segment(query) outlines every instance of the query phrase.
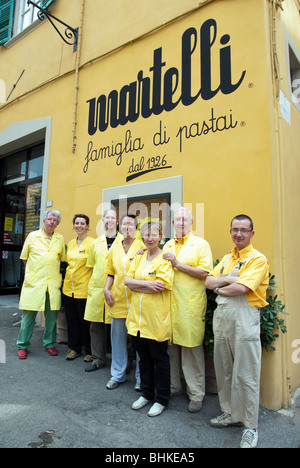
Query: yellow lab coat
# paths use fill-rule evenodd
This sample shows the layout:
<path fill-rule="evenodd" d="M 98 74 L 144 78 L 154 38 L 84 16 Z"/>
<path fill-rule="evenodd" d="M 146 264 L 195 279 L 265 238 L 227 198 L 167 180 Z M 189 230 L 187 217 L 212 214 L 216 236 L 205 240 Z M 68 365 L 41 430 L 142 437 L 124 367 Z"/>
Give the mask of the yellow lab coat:
<path fill-rule="evenodd" d="M 44 232 L 44 228 L 29 233 L 26 239 L 19 259 L 27 261 L 26 265 L 25 276 L 20 297 L 19 308 L 24 310 L 41 311 L 45 311 L 45 302 L 46 292 L 49 292 L 51 310 L 59 310 L 61 306 L 61 289 L 62 277 L 60 271 L 60 262 L 65 260 L 65 244 L 63 236 L 55 232 L 50 239 Z"/>
<path fill-rule="evenodd" d="M 68 244 L 67 249 L 66 260 L 68 264 L 63 286 L 63 293 L 67 296 L 77 298 L 87 298 L 88 284 L 92 273 L 92 269 L 87 267 L 86 263 L 91 245 L 95 239 L 89 236 L 87 236 L 78 247 L 76 238 L 71 240 Z"/>
<path fill-rule="evenodd" d="M 141 337 L 161 342 L 171 339 L 171 291 L 173 283 L 174 271 L 171 262 L 164 260 L 162 254 L 158 255 L 147 265 L 147 251 L 142 255 L 137 255 L 134 260 L 127 274 L 130 277 L 139 280 L 156 281 L 160 281 L 164 284 L 166 289 L 159 293 L 142 293 L 133 291 L 131 301 L 129 312 L 126 323 L 128 334 L 136 336 L 139 330 Z"/>
<path fill-rule="evenodd" d="M 111 323 L 111 318 L 109 314 L 105 312 L 104 288 L 107 276 L 105 272 L 106 265 L 106 261 L 108 253 L 107 243 L 105 233 L 92 243 L 87 261 L 87 266 L 94 269 L 88 285 L 88 293 L 84 319 L 91 322 L 100 322 Z M 118 233 L 113 245 L 121 241 L 123 237 Z"/>
<path fill-rule="evenodd" d="M 128 313 L 132 293 L 129 288 L 125 287 L 125 277 L 138 250 L 143 249 L 145 246 L 141 239 L 136 238 L 130 247 L 129 252 L 125 253 L 122 242 L 113 245 L 109 252 L 107 260 L 107 264 L 105 273 L 114 276 L 114 281 L 111 292 L 114 297 L 115 301 L 114 305 L 111 307 L 107 306 L 109 314 L 113 318 L 126 318 Z"/>
<path fill-rule="evenodd" d="M 187 347 L 195 347 L 203 344 L 205 329 L 205 324 L 204 320 L 207 306 L 207 300 L 205 284 L 205 280 L 194 277 L 175 268 L 174 271 L 174 284 L 172 289 L 171 298 L 172 336 L 172 343 Z M 211 272 L 213 267 L 213 262 L 211 250 L 209 244 L 203 239 L 190 233 L 177 256 L 177 260 L 181 263 Z M 165 244 L 163 249 L 163 253 L 170 252 L 176 255 L 175 239 L 172 239 Z"/>

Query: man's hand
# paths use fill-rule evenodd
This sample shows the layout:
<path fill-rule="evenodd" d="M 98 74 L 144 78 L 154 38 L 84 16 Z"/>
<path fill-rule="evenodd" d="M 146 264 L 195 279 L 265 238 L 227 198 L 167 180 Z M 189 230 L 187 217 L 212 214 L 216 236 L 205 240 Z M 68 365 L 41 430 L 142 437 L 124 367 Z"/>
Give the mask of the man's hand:
<path fill-rule="evenodd" d="M 163 254 L 163 258 L 170 261 L 172 264 L 172 266 L 176 268 L 179 263 L 174 254 L 170 252 L 166 252 L 168 253 Z"/>
<path fill-rule="evenodd" d="M 208 272 L 199 268 L 184 264 L 179 262 L 174 254 L 170 252 L 168 252 L 163 255 L 163 259 L 169 260 L 172 264 L 173 267 L 189 275 L 200 279 L 204 279 L 208 276 Z"/>

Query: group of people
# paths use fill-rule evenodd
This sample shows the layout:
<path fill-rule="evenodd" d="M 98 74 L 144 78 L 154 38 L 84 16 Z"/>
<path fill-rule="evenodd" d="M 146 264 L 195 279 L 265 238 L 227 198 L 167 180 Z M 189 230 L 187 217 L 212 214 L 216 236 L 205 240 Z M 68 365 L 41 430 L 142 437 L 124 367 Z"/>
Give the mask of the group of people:
<path fill-rule="evenodd" d="M 142 391 L 141 396 L 132 404 L 132 409 L 139 410 L 152 402 L 147 414 L 151 417 L 160 415 L 167 406 L 171 395 L 182 393 L 184 379 L 189 400 L 188 411 L 200 412 L 205 394 L 205 370 L 203 346 L 207 300 L 206 289 L 215 290 L 217 306 L 214 316 L 214 360 L 218 390 L 222 414 L 209 422 L 214 427 L 225 427 L 231 425 L 245 425 L 240 447 L 256 447 L 258 438 L 257 430 L 258 420 L 261 351 L 260 336 L 260 308 L 265 307 L 269 276 L 269 264 L 265 256 L 253 248 L 251 241 L 254 234 L 252 219 L 246 215 L 238 215 L 231 220 L 230 231 L 234 247 L 214 269 L 211 250 L 208 242 L 192 233 L 193 215 L 183 206 L 174 213 L 173 223 L 175 236 L 160 249 L 162 235 L 160 223 L 149 221 L 142 226 L 137 237 L 137 217 L 126 213 L 118 222 L 114 209 L 104 212 L 105 233 L 97 239 L 88 236 L 89 218 L 82 214 L 75 215 L 73 221 L 76 237 L 68 243 L 66 254 L 63 236 L 54 232 L 61 219 L 59 211 L 49 209 L 44 215 L 44 228 L 29 234 L 24 244 L 20 257 L 26 265 L 25 275 L 19 306 L 23 311 L 21 327 L 17 342 L 19 359 L 26 359 L 37 311 L 45 311 L 44 349 L 51 355 L 58 355 L 55 347 L 57 311 L 61 308 L 61 282 L 60 263 L 66 259 L 67 267 L 62 290 L 68 328 L 68 350 L 66 358 L 72 360 L 80 356 L 84 347 L 88 373 L 104 367 L 106 324 L 111 323 L 111 377 L 105 387 L 111 391 L 126 381 L 129 345 L 133 347 L 136 359 L 136 390 Z"/>

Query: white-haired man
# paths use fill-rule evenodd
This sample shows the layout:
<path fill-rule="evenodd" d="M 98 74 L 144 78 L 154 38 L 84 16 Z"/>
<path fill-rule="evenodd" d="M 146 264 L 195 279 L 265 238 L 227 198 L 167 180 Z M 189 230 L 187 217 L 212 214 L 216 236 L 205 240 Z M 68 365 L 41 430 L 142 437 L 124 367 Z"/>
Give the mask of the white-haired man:
<path fill-rule="evenodd" d="M 188 396 L 190 401 L 188 406 L 189 412 L 198 412 L 202 407 L 202 403 L 205 393 L 205 366 L 203 348 L 203 343 L 205 328 L 204 316 L 206 312 L 207 300 L 205 284 L 205 280 L 209 272 L 212 271 L 213 263 L 211 250 L 209 244 L 203 239 L 191 233 L 193 221 L 192 213 L 182 206 L 174 214 L 173 224 L 176 236 L 164 245 L 164 258 L 170 260 L 174 268 L 174 283 L 171 295 L 172 337 L 172 344 L 169 349 L 171 368 L 171 394 L 178 394 L 182 392 L 181 371 L 186 382 Z"/>
<path fill-rule="evenodd" d="M 31 232 L 26 239 L 20 257 L 26 266 L 24 282 L 22 288 L 20 299 L 19 308 L 23 310 L 21 327 L 17 341 L 18 349 L 17 355 L 19 359 L 26 359 L 29 346 L 35 323 L 35 319 L 38 311 L 43 311 L 45 314 L 45 328 L 43 342 L 44 348 L 52 357 L 58 354 L 54 345 L 56 341 L 56 332 L 57 312 L 61 306 L 61 288 L 62 279 L 60 271 L 60 262 L 65 260 L 65 244 L 63 236 L 55 232 L 55 230 L 61 219 L 61 214 L 56 210 L 46 210 L 43 221 L 44 227 L 36 231 Z"/>

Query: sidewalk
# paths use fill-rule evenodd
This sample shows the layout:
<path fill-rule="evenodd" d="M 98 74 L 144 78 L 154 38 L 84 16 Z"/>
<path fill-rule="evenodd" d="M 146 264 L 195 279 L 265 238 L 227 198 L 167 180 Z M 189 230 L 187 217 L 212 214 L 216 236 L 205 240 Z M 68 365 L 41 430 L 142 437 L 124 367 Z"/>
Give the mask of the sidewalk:
<path fill-rule="evenodd" d="M 127 382 L 121 385 L 116 390 L 106 390 L 105 385 L 110 376 L 108 359 L 106 368 L 90 373 L 83 372 L 86 365 L 81 357 L 71 362 L 65 360 L 66 345 L 58 344 L 59 357 L 50 357 L 44 352 L 42 346 L 43 329 L 36 325 L 28 358 L 24 362 L 16 358 L 16 341 L 20 326 L 21 312 L 16 308 L 17 302 L 12 298 L 8 301 L 0 296 L 0 340 L 4 341 L 6 349 L 6 362 L 0 365 L 0 448 L 24 448 L 37 447 L 60 448 L 151 448 L 155 449 L 168 448 L 168 452 L 185 449 L 214 448 L 234 448 L 239 446 L 242 428 L 232 427 L 220 430 L 211 428 L 209 424 L 210 419 L 221 413 L 217 395 L 206 395 L 201 413 L 190 414 L 187 409 L 188 402 L 185 395 L 172 397 L 168 409 L 158 418 L 147 418 L 147 407 L 137 412 L 131 410 L 131 405 L 139 395 L 134 389 L 134 369 L 129 373 Z M 259 448 L 300 448 L 300 391 L 292 406 L 288 411 L 272 412 L 261 407 L 259 421 Z"/>

